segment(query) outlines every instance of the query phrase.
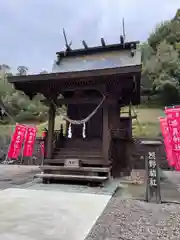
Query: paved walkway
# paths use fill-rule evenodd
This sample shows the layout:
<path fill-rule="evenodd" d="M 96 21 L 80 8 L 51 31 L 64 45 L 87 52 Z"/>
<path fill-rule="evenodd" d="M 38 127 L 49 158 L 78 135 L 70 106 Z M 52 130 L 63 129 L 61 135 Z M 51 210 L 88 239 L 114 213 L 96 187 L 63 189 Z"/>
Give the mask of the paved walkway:
<path fill-rule="evenodd" d="M 67 240 L 75 239 L 82 240 L 116 240 L 120 239 L 127 240 L 132 239 L 145 240 L 179 240 L 180 230 L 180 204 L 165 203 L 161 204 L 149 203 L 133 199 L 144 199 L 145 188 L 144 184 L 139 185 L 127 184 L 119 185 L 119 180 L 110 182 L 103 188 L 83 186 L 82 185 L 52 184 L 45 185 L 37 180 L 32 180 L 35 173 L 39 171 L 38 167 L 10 166 L 0 166 L 0 187 L 5 190 L 0 191 L 0 239 L 7 240 L 25 240 L 58 239 Z M 174 172 L 164 172 L 166 178 L 161 184 L 162 201 L 180 201 L 180 173 Z M 116 194 L 113 194 L 118 185 L 120 186 Z"/>
<path fill-rule="evenodd" d="M 0 239 L 7 240 L 42 240 L 55 239 L 62 240 L 84 240 L 99 217 L 105 208 L 117 186 L 118 182 L 114 181 L 106 184 L 104 188 L 96 187 L 91 187 L 79 185 L 55 184 L 43 184 L 37 179 L 33 180 L 33 176 L 39 171 L 39 167 L 19 166 L 10 166 L 0 165 L 0 179 L 1 183 L 0 200 Z"/>
<path fill-rule="evenodd" d="M 111 197 L 106 195 L 100 195 L 76 193 L 69 193 L 57 191 L 53 191 L 49 195 L 49 191 L 21 189 L 7 189 L 0 192 L 0 239 L 5 240 L 42 240 L 71 240 L 84 240 L 87 235 L 106 206 Z"/>

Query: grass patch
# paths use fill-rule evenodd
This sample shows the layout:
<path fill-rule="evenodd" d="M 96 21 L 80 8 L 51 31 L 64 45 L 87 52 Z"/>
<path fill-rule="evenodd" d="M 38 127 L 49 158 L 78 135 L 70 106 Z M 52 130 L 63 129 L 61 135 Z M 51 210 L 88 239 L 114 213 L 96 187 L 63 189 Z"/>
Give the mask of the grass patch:
<path fill-rule="evenodd" d="M 56 116 L 55 121 L 55 128 L 54 126 L 55 130 L 60 130 L 60 127 L 62 123 L 65 127 L 65 122 L 62 118 L 61 116 Z M 41 136 L 42 132 L 42 131 L 44 128 L 48 128 L 48 122 L 45 122 L 38 125 L 38 131 L 37 135 L 40 136 Z"/>
<path fill-rule="evenodd" d="M 15 125 L 6 125 L 2 124 L 4 125 L 0 125 L 0 135 L 3 136 L 11 136 L 13 134 L 15 127 Z"/>
<path fill-rule="evenodd" d="M 134 119 L 133 122 L 133 136 L 138 137 L 156 137 L 160 136 L 160 132 L 159 119 L 160 116 L 164 116 L 164 113 L 162 109 L 158 108 L 144 108 L 140 107 L 138 108 L 134 108 L 134 112 L 136 113 L 137 117 L 137 119 Z M 121 111 L 123 112 L 127 112 L 127 110 L 126 108 Z M 121 114 L 124 115 L 124 114 L 125 113 Z M 134 114 L 133 112 L 132 115 Z"/>

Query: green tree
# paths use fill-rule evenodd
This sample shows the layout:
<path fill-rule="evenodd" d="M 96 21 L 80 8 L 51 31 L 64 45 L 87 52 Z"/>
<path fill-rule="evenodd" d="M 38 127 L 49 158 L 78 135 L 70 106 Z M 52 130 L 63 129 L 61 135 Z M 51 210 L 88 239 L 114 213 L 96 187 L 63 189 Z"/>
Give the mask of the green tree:
<path fill-rule="evenodd" d="M 9 66 L 5 64 L 1 64 L 3 65 L 0 65 L 0 108 L 5 107 L 5 108 L 10 115 L 18 122 L 23 121 L 43 121 L 46 119 L 47 115 L 47 107 L 42 104 L 41 101 L 44 98 L 40 95 L 37 95 L 32 101 L 22 92 L 14 89 L 13 85 L 8 83 L 7 78 L 8 74 L 11 74 L 11 70 Z M 25 74 L 26 67 L 23 66 L 18 68 L 19 70 L 19 75 Z M 9 121 L 11 120 L 9 116 L 8 116 L 7 120 Z"/>
<path fill-rule="evenodd" d="M 147 43 L 142 44 L 141 48 L 142 50 L 142 59 L 143 63 L 142 78 L 142 86 L 151 89 L 156 98 L 160 100 L 161 103 L 166 104 L 173 104 L 179 101 L 180 99 L 180 52 L 178 47 L 180 43 L 180 10 L 178 10 L 175 17 L 171 20 L 162 23 L 156 27 L 154 32 L 149 36 Z"/>
<path fill-rule="evenodd" d="M 19 66 L 17 69 L 18 72 L 17 75 L 27 75 L 28 68 L 25 66 Z"/>
<path fill-rule="evenodd" d="M 149 36 L 148 41 L 149 45 L 156 51 L 157 50 L 157 46 L 163 41 L 166 40 L 167 43 L 172 45 L 175 47 L 177 42 L 178 44 L 180 41 L 180 9 L 178 9 L 175 16 L 172 20 L 163 22 L 156 27 L 154 32 Z"/>
<path fill-rule="evenodd" d="M 151 55 L 151 57 L 145 62 L 142 75 L 147 86 L 147 82 L 154 92 L 158 92 L 160 94 L 161 102 L 164 104 L 170 104 L 178 101 L 179 97 L 179 82 L 180 62 L 178 52 L 174 49 L 172 45 L 168 44 L 165 39 L 157 46 L 157 50 L 155 54 Z M 172 94 L 169 93 L 171 92 Z"/>

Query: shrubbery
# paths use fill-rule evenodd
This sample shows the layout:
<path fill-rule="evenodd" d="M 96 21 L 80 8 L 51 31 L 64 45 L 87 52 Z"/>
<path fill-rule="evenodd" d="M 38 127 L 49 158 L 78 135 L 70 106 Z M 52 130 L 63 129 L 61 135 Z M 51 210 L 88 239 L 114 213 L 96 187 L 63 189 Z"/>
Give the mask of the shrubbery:
<path fill-rule="evenodd" d="M 161 23 L 150 36 L 147 42 L 141 45 L 142 51 L 143 62 L 142 83 L 143 88 L 150 88 L 153 95 L 158 95 L 157 99 L 159 104 L 166 105 L 170 105 L 178 103 L 180 100 L 180 48 L 178 47 L 180 42 L 180 10 L 178 10 L 175 16 L 172 20 Z"/>

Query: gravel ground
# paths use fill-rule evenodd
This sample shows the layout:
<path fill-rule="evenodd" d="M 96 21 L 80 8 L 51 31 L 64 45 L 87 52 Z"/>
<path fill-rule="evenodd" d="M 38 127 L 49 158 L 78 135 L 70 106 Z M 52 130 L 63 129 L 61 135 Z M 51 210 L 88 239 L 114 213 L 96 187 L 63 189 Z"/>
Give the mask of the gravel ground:
<path fill-rule="evenodd" d="M 32 181 L 33 178 L 36 173 L 40 172 L 40 171 L 39 167 L 35 166 L 29 166 L 11 165 L 6 165 L 0 164 L 0 190 L 1 190 L 23 184 L 27 182 Z"/>
<path fill-rule="evenodd" d="M 176 204 L 159 204 L 147 203 L 140 201 L 129 199 L 123 199 L 119 197 L 112 197 L 105 210 L 96 223 L 87 237 L 86 240 L 116 240 L 120 239 L 127 240 L 133 239 L 134 240 L 138 239 L 139 240 L 174 240 L 179 239 L 180 229 L 180 205 Z"/>
<path fill-rule="evenodd" d="M 125 188 L 118 191 L 116 193 L 111 199 L 104 211 L 96 223 L 87 237 L 86 240 L 116 240 L 120 239 L 127 240 L 133 239 L 144 240 L 144 239 L 149 240 L 176 240 L 180 239 L 179 235 L 180 233 L 180 204 L 170 203 L 163 204 L 147 203 L 143 201 L 133 200 L 134 198 L 143 200 L 145 196 L 145 185 L 143 184 L 138 185 L 130 184 L 124 184 Z M 166 179 L 161 182 L 161 193 L 162 201 L 171 201 L 180 202 L 180 173 L 174 172 L 165 172 Z"/>

